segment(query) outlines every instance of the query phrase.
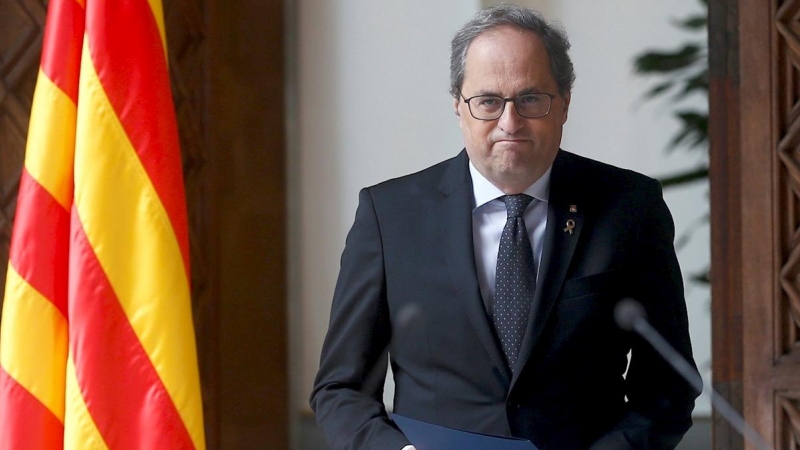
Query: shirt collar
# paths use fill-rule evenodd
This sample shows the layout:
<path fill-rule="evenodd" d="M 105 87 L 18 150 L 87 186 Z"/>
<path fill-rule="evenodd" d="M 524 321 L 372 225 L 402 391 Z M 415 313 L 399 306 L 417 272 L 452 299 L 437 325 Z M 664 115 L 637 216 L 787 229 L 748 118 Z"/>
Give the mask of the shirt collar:
<path fill-rule="evenodd" d="M 471 161 L 469 163 L 470 176 L 471 174 L 476 209 L 506 194 L 483 176 L 475 167 Z M 549 198 L 550 178 L 552 165 L 536 182 L 523 191 L 526 194 L 531 196 L 540 201 L 547 203 Z"/>

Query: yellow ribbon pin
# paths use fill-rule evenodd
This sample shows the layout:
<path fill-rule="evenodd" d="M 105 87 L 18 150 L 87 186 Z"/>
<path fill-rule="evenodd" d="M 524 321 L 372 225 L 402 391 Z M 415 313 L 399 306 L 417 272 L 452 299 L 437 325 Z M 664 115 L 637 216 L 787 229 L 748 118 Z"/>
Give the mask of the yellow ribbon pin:
<path fill-rule="evenodd" d="M 568 219 L 566 223 L 566 228 L 562 231 L 567 232 L 571 235 L 572 235 L 576 226 L 576 222 L 572 219 Z"/>

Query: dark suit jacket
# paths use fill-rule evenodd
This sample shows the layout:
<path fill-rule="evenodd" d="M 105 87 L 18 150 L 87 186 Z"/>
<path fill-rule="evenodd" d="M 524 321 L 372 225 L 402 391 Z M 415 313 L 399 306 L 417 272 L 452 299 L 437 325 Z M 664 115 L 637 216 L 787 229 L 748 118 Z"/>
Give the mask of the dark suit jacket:
<path fill-rule="evenodd" d="M 692 362 L 682 281 L 673 246 L 674 226 L 656 180 L 560 150 L 553 165 L 542 263 L 529 322 L 520 354 L 520 368 L 514 376 L 507 367 L 478 287 L 472 237 L 473 191 L 466 152 L 423 171 L 362 190 L 354 224 L 348 236 L 333 301 L 330 323 L 311 400 L 319 423 L 333 449 L 401 450 L 408 442 L 387 417 L 381 400 L 388 350 L 396 384 L 394 407 L 399 414 L 459 429 L 528 438 L 542 450 L 603 449 L 672 449 L 691 424 L 690 415 L 696 395 L 645 342 L 617 328 L 613 316 L 614 305 L 627 296 L 643 303 L 652 325 Z M 575 221 L 574 233 L 564 231 L 569 218 Z M 623 378 L 630 349 L 632 357 L 627 377 Z"/>

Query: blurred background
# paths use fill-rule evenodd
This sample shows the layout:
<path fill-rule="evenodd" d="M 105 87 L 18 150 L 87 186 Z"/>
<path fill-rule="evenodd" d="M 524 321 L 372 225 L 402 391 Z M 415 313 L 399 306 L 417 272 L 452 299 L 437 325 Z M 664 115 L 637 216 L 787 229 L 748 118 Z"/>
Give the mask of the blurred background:
<path fill-rule="evenodd" d="M 490 1 L 458 0 L 375 2 L 364 0 L 164 0 L 172 80 L 183 149 L 192 252 L 193 301 L 209 448 L 242 449 L 271 448 L 300 450 L 325 449 L 308 405 L 345 236 L 353 220 L 359 188 L 422 169 L 458 153 L 463 145 L 448 90 L 449 44 L 454 32 Z M 668 70 L 666 77 L 643 74 L 634 63 L 648 52 L 672 52 L 694 42 L 705 48 L 706 28 L 681 25 L 690 17 L 706 15 L 706 5 L 698 0 L 609 0 L 589 4 L 582 0 L 521 0 L 563 24 L 570 38 L 577 77 L 562 146 L 566 150 L 663 179 L 707 168 L 707 143 L 672 142 L 688 125 L 676 113 L 687 110 L 708 113 L 707 90 L 697 89 L 676 101 L 674 95 L 647 95 L 675 73 Z M 0 0 L 0 262 L 6 263 L 31 102 L 38 65 L 47 2 L 40 0 Z M 696 360 L 704 378 L 710 378 L 710 293 L 704 278 L 709 265 L 708 182 L 703 176 L 666 188 L 665 197 L 675 218 Z M 695 425 L 681 449 L 710 449 L 710 406 L 703 396 L 695 409 Z M 387 383 L 387 404 L 391 404 L 392 378 Z M 706 61 L 703 49 L 694 60 Z"/>
<path fill-rule="evenodd" d="M 300 355 L 293 365 L 293 392 L 300 425 L 296 436 L 302 448 L 321 448 L 322 443 L 304 443 L 314 435 L 313 418 L 307 403 L 327 325 L 331 297 L 345 236 L 353 220 L 359 188 L 410 173 L 455 155 L 463 146 L 448 90 L 449 72 L 449 42 L 453 35 L 479 8 L 501 2 L 452 0 L 375 3 L 354 0 L 334 2 L 301 1 L 294 5 L 293 15 L 297 28 L 292 36 L 297 60 L 290 59 L 295 82 L 296 109 L 289 125 L 289 203 L 298 209 L 289 213 L 289 291 L 292 331 L 292 355 Z M 707 91 L 699 90 L 675 103 L 670 99 L 646 95 L 665 78 L 637 73 L 635 62 L 644 52 L 670 52 L 696 40 L 705 46 L 706 28 L 692 31 L 678 25 L 689 17 L 706 16 L 706 6 L 698 0 L 655 1 L 609 0 L 590 6 L 581 0 L 528 0 L 520 2 L 563 24 L 572 44 L 571 54 L 577 76 L 561 148 L 661 179 L 707 165 L 707 146 L 669 145 L 685 124 L 674 116 L 676 110 L 692 109 L 708 113 Z M 708 180 L 702 179 L 665 189 L 665 198 L 674 216 L 678 237 L 687 236 L 677 252 L 684 272 L 692 341 L 700 373 L 710 378 L 710 302 L 708 284 L 691 278 L 707 271 L 709 259 L 708 206 Z M 706 397 L 700 397 L 695 412 L 696 427 L 681 448 L 710 449 L 710 407 Z M 385 401 L 391 405 L 392 383 L 388 381 Z"/>

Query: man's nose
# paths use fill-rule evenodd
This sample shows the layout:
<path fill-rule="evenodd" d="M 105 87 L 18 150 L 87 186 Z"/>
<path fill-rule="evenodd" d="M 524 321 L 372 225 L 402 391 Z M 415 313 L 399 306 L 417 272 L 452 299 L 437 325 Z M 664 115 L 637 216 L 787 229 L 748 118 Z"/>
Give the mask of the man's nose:
<path fill-rule="evenodd" d="M 505 100 L 506 104 L 503 112 L 498 120 L 498 126 L 505 132 L 509 134 L 513 134 L 521 128 L 524 123 L 524 119 L 518 112 L 514 103 L 513 99 Z"/>

